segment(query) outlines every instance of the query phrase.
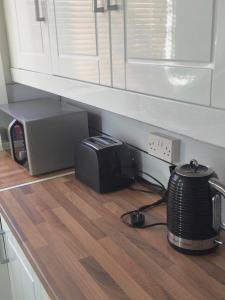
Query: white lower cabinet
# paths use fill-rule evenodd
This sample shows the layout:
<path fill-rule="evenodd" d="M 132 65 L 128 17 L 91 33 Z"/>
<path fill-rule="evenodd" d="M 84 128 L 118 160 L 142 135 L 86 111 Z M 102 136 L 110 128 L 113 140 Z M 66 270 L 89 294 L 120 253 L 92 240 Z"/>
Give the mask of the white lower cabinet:
<path fill-rule="evenodd" d="M 13 235 L 8 226 L 2 217 L 1 218 L 2 227 L 4 234 L 4 240 L 6 255 L 7 260 L 8 258 L 8 263 L 9 277 L 11 289 L 12 296 L 11 297 L 12 300 L 50 300 L 46 292 L 34 271 L 31 266 Z"/>
<path fill-rule="evenodd" d="M 0 299 L 3 300 L 11 300 L 12 298 L 10 285 L 9 274 L 8 266 L 6 256 L 5 246 L 4 239 L 4 235 L 0 225 L 0 231 L 1 229 L 0 236 Z"/>

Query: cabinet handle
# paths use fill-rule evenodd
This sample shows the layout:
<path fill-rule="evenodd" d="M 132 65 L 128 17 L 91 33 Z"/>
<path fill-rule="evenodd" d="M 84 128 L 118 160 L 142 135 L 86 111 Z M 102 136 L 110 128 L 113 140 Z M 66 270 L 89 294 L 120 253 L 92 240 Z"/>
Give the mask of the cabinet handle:
<path fill-rule="evenodd" d="M 35 5 L 35 9 L 36 21 L 38 22 L 42 22 L 46 20 L 45 17 L 41 16 L 40 4 L 39 0 L 34 0 Z"/>
<path fill-rule="evenodd" d="M 119 5 L 117 3 L 113 4 L 111 4 L 111 0 L 107 0 L 107 9 L 110 11 L 117 11 L 119 9 Z M 117 2 L 117 0 L 114 1 Z"/>
<path fill-rule="evenodd" d="M 102 7 L 98 7 L 98 0 L 94 0 L 94 12 L 97 13 L 104 13 L 105 11 L 105 9 L 104 4 Z"/>
<path fill-rule="evenodd" d="M 4 257 L 5 258 L 0 258 L 0 264 L 5 265 L 3 264 L 8 264 L 9 263 L 9 259 Z M 2 242 L 4 246 L 4 244 L 3 236 L 5 235 L 5 231 L 1 230 L 0 231 L 0 237 L 2 238 Z"/>

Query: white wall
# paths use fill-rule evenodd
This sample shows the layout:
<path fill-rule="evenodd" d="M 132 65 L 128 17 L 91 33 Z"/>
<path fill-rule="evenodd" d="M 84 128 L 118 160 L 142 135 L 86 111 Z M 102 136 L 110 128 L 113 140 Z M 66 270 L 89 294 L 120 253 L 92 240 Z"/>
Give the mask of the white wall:
<path fill-rule="evenodd" d="M 4 74 L 2 59 L 1 54 L 1 50 L 0 52 L 0 104 L 3 103 L 7 103 L 7 99 L 6 86 Z"/>

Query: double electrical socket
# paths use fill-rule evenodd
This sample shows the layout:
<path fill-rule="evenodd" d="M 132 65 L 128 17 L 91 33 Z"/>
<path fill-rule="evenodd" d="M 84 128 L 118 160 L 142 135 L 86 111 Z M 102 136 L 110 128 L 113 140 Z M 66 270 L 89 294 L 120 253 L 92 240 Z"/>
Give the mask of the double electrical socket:
<path fill-rule="evenodd" d="M 165 161 L 172 163 L 178 162 L 180 157 L 180 140 L 160 133 L 152 133 L 149 135 L 148 148 L 148 153 L 153 156 Z"/>

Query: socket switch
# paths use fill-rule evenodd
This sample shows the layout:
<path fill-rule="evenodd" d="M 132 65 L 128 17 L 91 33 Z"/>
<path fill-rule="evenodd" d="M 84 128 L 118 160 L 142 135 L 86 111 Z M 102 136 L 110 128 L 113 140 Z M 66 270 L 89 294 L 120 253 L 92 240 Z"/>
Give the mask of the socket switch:
<path fill-rule="evenodd" d="M 148 153 L 153 156 L 165 161 L 172 163 L 176 163 L 179 162 L 180 154 L 180 140 L 177 139 L 160 133 L 152 133 L 149 135 L 148 146 Z"/>

